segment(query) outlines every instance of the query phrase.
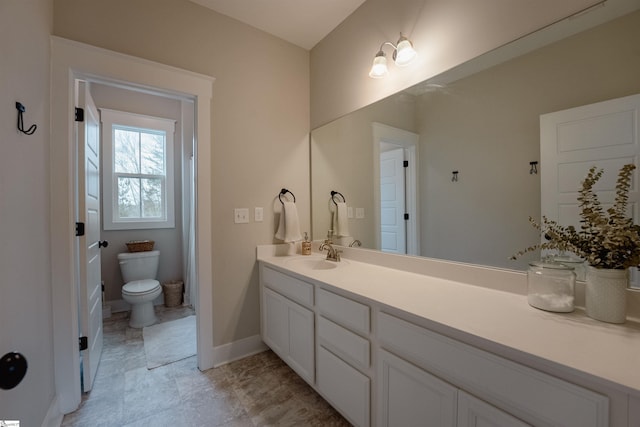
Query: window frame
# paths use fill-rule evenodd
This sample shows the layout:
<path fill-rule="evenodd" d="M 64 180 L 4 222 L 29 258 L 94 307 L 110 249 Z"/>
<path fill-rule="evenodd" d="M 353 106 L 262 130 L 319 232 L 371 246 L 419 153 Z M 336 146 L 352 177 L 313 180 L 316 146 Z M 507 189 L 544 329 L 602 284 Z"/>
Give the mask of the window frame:
<path fill-rule="evenodd" d="M 144 115 L 108 109 L 100 108 L 100 112 L 102 143 L 102 165 L 103 169 L 102 180 L 102 206 L 103 230 L 109 230 L 152 229 L 175 228 L 174 177 L 174 150 L 175 120 Z M 158 219 L 144 218 L 119 218 L 118 213 L 117 175 L 115 171 L 114 161 L 115 157 L 114 130 L 114 125 L 142 130 L 149 130 L 153 132 L 165 131 L 165 172 L 163 186 L 163 208 L 164 216 Z M 149 174 L 149 176 L 158 176 Z"/>

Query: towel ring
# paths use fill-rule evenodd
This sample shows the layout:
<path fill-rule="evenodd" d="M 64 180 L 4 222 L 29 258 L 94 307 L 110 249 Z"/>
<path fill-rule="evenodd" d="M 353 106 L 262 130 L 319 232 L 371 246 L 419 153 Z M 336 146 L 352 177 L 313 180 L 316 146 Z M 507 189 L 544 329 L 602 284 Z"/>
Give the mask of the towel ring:
<path fill-rule="evenodd" d="M 278 197 L 281 203 L 284 205 L 284 202 L 281 197 L 287 193 L 289 193 L 292 195 L 294 203 L 295 203 L 296 199 L 294 194 L 292 192 L 285 188 L 282 188 L 280 192 Z"/>
<path fill-rule="evenodd" d="M 335 196 L 338 195 L 341 197 L 343 202 L 346 203 L 346 199 L 341 193 L 332 190 L 331 193 L 331 198 L 334 204 L 337 206 L 337 203 L 335 199 Z"/>

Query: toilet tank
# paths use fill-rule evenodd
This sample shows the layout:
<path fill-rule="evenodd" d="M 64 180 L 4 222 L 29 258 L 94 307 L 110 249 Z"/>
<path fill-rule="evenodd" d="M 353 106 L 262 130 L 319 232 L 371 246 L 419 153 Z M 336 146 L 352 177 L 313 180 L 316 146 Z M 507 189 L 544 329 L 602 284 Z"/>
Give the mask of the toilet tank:
<path fill-rule="evenodd" d="M 156 279 L 157 271 L 159 263 L 159 259 L 160 251 L 152 251 L 125 253 L 119 253 L 117 256 L 121 272 L 125 283 L 127 283 L 135 280 Z"/>

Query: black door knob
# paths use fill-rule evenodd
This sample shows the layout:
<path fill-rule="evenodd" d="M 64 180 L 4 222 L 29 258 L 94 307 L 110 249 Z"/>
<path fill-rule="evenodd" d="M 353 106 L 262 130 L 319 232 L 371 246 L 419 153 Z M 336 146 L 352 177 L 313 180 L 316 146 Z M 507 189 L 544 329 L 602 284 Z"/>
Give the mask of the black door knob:
<path fill-rule="evenodd" d="M 0 389 L 8 390 L 17 386 L 25 376 L 27 369 L 27 362 L 22 354 L 15 352 L 9 352 L 0 358 Z"/>
<path fill-rule="evenodd" d="M 99 241 L 98 244 L 99 248 L 106 247 L 108 246 L 108 241 L 104 240 L 106 241 Z"/>

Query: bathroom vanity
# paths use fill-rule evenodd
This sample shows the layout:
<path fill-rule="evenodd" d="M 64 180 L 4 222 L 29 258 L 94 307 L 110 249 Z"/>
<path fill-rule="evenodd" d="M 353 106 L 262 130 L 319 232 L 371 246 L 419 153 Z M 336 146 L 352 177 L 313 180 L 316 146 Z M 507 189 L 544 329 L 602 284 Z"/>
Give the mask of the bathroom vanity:
<path fill-rule="evenodd" d="M 631 321 L 619 326 L 588 319 L 581 309 L 567 314 L 549 313 L 528 306 L 526 298 L 526 278 L 523 273 L 435 260 L 397 256 L 345 247 L 342 262 L 326 261 L 314 242 L 315 252 L 310 256 L 288 254 L 288 245 L 258 246 L 261 305 L 261 332 L 264 342 L 350 422 L 358 426 L 488 426 L 640 427 L 640 325 Z"/>

